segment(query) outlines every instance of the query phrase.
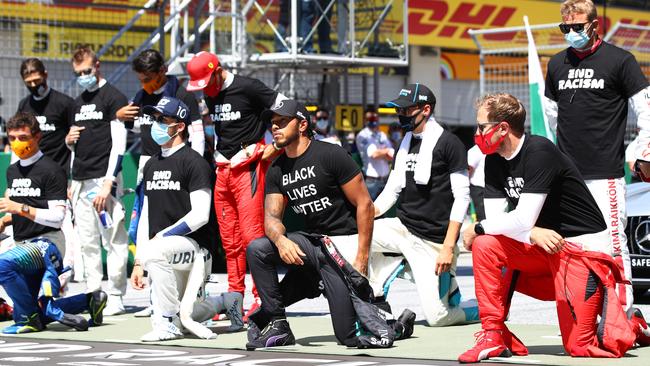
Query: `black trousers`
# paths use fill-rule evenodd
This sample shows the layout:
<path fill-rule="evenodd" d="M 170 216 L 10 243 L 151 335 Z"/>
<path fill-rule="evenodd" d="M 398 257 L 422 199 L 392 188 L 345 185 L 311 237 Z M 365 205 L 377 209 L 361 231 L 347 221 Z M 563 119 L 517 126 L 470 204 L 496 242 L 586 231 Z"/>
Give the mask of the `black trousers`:
<path fill-rule="evenodd" d="M 331 263 L 328 255 L 323 247 L 314 239 L 300 233 L 288 233 L 288 238 L 297 244 L 306 255 L 303 259 L 304 266 L 287 265 L 280 257 L 276 246 L 266 237 L 257 239 L 250 243 L 247 249 L 247 258 L 250 270 L 261 300 L 261 314 L 257 315 L 254 320 L 258 326 L 260 321 L 265 323 L 274 318 L 285 317 L 285 307 L 306 298 L 316 298 L 322 291 L 328 300 L 333 328 L 337 340 L 342 344 L 356 344 L 356 325 L 357 317 L 350 296 L 350 291 L 338 269 Z M 278 279 L 277 267 L 281 265 L 289 269 L 281 283 Z"/>

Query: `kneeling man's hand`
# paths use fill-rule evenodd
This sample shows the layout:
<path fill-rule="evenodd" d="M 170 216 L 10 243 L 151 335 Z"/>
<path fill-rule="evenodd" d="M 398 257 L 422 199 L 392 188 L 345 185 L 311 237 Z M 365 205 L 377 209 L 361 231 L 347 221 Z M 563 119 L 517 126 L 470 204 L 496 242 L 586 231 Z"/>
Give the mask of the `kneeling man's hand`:
<path fill-rule="evenodd" d="M 453 254 L 454 248 L 452 247 L 442 245 L 443 247 L 437 257 L 436 261 L 435 270 L 435 274 L 438 276 L 442 275 L 442 273 L 447 272 L 451 269 L 451 265 L 453 260 L 454 252 Z"/>
<path fill-rule="evenodd" d="M 470 225 L 464 230 L 462 234 L 463 238 L 463 245 L 466 250 L 470 251 L 472 250 L 472 246 L 474 239 L 478 236 L 475 232 L 475 228 L 474 228 L 476 224 L 475 223 Z"/>
<path fill-rule="evenodd" d="M 296 243 L 285 237 L 283 237 L 275 243 L 278 249 L 279 254 L 281 258 L 285 263 L 290 264 L 299 265 L 303 265 L 304 263 L 301 257 L 307 256 L 304 253 Z"/>
<path fill-rule="evenodd" d="M 565 243 L 564 238 L 559 234 L 553 230 L 538 227 L 534 227 L 531 231 L 530 238 L 532 244 L 539 246 L 548 253 L 553 254 L 560 252 Z"/>
<path fill-rule="evenodd" d="M 131 276 L 131 284 L 133 288 L 137 290 L 141 290 L 145 288 L 144 275 L 144 271 L 142 267 L 139 263 L 138 263 L 134 265 Z"/>

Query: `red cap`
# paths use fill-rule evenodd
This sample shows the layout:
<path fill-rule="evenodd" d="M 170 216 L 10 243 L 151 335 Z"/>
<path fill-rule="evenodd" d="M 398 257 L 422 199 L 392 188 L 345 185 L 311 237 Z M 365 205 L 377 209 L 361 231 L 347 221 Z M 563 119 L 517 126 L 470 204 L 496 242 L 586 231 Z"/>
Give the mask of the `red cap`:
<path fill-rule="evenodd" d="M 219 65 L 219 59 L 215 54 L 203 51 L 195 55 L 187 64 L 187 71 L 190 77 L 187 88 L 188 91 L 195 91 L 204 89 L 208 85 L 210 77 L 214 71 Z"/>

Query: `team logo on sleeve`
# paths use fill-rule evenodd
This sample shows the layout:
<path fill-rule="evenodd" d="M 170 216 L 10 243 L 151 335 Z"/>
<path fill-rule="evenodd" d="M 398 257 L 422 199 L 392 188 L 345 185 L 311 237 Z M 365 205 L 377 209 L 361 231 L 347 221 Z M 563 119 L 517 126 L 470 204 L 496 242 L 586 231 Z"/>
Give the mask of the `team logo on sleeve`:
<path fill-rule="evenodd" d="M 41 197 L 41 188 L 37 187 L 32 187 L 32 180 L 29 178 L 21 178 L 19 179 L 14 179 L 11 183 L 11 187 L 7 191 L 8 197 Z"/>
<path fill-rule="evenodd" d="M 180 182 L 172 180 L 172 175 L 171 171 L 167 170 L 161 171 L 154 171 L 152 180 L 148 180 L 146 183 L 146 191 L 163 190 L 180 191 L 181 187 Z"/>

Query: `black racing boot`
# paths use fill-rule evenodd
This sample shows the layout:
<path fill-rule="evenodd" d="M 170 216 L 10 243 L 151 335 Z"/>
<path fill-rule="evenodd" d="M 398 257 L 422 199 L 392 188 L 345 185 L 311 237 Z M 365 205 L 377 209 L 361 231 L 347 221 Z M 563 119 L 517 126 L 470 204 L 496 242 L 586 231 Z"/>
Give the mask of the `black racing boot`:
<path fill-rule="evenodd" d="M 59 322 L 65 325 L 75 329 L 78 331 L 87 331 L 89 326 L 88 321 L 83 317 L 79 315 L 68 314 L 64 314 L 62 319 L 59 320 Z"/>
<path fill-rule="evenodd" d="M 258 348 L 264 348 L 280 346 L 293 345 L 295 344 L 295 338 L 286 319 L 283 318 L 273 320 L 264 328 L 256 339 L 250 340 L 246 345 L 246 350 L 254 350 Z"/>

